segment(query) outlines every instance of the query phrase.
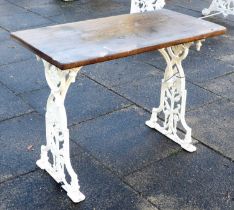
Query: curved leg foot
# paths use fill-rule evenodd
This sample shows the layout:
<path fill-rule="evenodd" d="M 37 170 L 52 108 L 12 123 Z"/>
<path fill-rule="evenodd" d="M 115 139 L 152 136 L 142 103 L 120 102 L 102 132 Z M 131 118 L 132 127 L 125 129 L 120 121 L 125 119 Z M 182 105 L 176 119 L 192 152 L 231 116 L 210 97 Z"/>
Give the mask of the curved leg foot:
<path fill-rule="evenodd" d="M 197 148 L 193 145 L 191 144 L 182 144 L 181 147 L 187 151 L 190 152 L 195 152 Z"/>
<path fill-rule="evenodd" d="M 202 14 L 205 16 L 209 15 L 211 12 L 208 8 L 206 8 L 202 10 Z"/>
<path fill-rule="evenodd" d="M 84 194 L 83 194 L 79 191 L 73 191 L 75 192 L 69 191 L 67 194 L 70 199 L 75 203 L 81 202 L 81 201 L 85 200 L 85 198 Z"/>

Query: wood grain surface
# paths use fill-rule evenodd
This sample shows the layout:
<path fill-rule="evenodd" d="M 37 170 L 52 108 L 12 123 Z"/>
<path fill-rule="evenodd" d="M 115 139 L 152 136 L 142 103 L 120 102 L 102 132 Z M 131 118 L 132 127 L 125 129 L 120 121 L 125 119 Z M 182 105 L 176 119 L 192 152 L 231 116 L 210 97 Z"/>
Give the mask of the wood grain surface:
<path fill-rule="evenodd" d="M 224 34 L 226 30 L 225 27 L 203 20 L 168 10 L 163 9 L 153 12 L 134 14 L 128 14 L 97 19 L 70 23 L 34 29 L 16 32 L 12 33 L 11 36 L 40 57 L 63 70 L 119 58 L 141 53 L 193 41 Z"/>

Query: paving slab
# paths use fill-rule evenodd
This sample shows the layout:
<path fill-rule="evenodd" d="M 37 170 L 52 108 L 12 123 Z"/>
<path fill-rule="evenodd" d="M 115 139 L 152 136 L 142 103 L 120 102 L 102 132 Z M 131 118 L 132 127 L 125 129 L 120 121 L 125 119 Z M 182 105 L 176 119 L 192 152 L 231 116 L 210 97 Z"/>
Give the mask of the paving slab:
<path fill-rule="evenodd" d="M 76 204 L 71 201 L 63 190 L 52 179 L 48 174 L 40 170 L 18 178 L 0 185 L 1 190 L 0 193 L 0 207 L 2 210 L 19 209 L 25 210 L 26 209 L 54 210 L 61 209 L 68 210 L 72 209 L 89 210 L 100 209 L 104 210 L 111 209 L 120 210 L 124 209 L 133 210 L 139 209 L 140 210 L 157 210 L 157 209 L 127 186 L 123 183 L 111 173 L 104 168 L 97 162 L 89 158 L 89 156 L 79 149 L 77 149 L 77 156 L 73 157 L 72 161 L 74 170 L 78 172 L 81 187 L 81 191 L 86 195 L 86 199 L 80 203 Z"/>
<path fill-rule="evenodd" d="M 230 98 L 228 99 L 234 100 L 234 73 L 230 74 L 229 74 L 222 77 L 219 77 L 213 80 L 211 80 L 204 84 L 204 87 L 215 93 L 221 95 L 219 96 Z"/>
<path fill-rule="evenodd" d="M 17 5 L 21 7 L 25 8 L 35 5 L 40 5 L 52 3 L 56 3 L 58 1 L 54 0 L 39 0 L 41 1 L 35 0 L 16 0 L 18 1 L 12 0 L 6 0 L 9 2 L 15 5 Z"/>
<path fill-rule="evenodd" d="M 224 40 L 220 43 L 215 43 L 218 44 L 219 44 L 220 47 L 218 49 L 220 50 L 216 50 L 216 54 L 214 54 L 214 49 L 211 54 L 212 56 L 213 54 L 221 60 L 232 65 L 234 65 L 234 51 L 232 46 L 234 41 L 234 21 L 232 26 L 228 25 L 227 26 L 228 30 L 226 36 L 223 37 Z M 213 49 L 215 48 L 213 45 Z M 226 44 L 223 44 L 224 43 Z M 231 49 L 233 50 L 230 50 Z"/>
<path fill-rule="evenodd" d="M 209 7 L 212 1 L 210 0 L 176 0 L 172 0 L 167 3 L 170 4 L 180 6 L 185 8 L 186 9 L 194 10 L 200 12 L 202 17 L 202 10 Z M 222 14 L 218 14 L 220 15 L 216 15 L 205 19 L 211 20 L 209 21 L 213 22 L 217 22 L 222 21 L 224 19 L 228 22 L 230 23 L 234 21 L 234 17 L 231 15 L 225 18 L 224 17 Z M 214 13 L 216 12 L 212 12 L 212 14 Z"/>
<path fill-rule="evenodd" d="M 54 24 L 53 22 L 39 15 L 27 11 L 23 13 L 18 13 L 14 14 L 14 13 L 9 15 L 1 16 L 0 21 L 0 26 L 12 32 L 13 31 L 23 30 L 28 29 L 51 25 Z"/>
<path fill-rule="evenodd" d="M 202 9 L 206 8 L 210 5 L 211 1 L 209 0 L 188 0 L 190 1 L 186 0 L 170 0 L 170 4 L 179 6 L 183 7 L 187 9 L 191 9 L 193 10 L 200 11 L 201 13 Z"/>
<path fill-rule="evenodd" d="M 81 10 L 77 10 L 76 12 L 70 11 L 63 11 L 62 14 L 54 16 L 50 16 L 49 19 L 57 24 L 62 24 L 70 22 L 85 21 L 83 20 L 94 19 L 95 17 L 95 15 L 89 11 L 85 9 Z"/>
<path fill-rule="evenodd" d="M 82 73 L 108 87 L 118 86 L 121 85 L 129 83 L 146 77 L 152 75 L 157 78 L 162 78 L 163 76 L 162 71 L 159 70 L 154 67 L 144 63 L 135 61 L 137 58 L 133 56 L 127 58 L 114 60 L 112 61 L 101 63 L 93 65 L 87 66 L 83 69 L 82 68 Z"/>
<path fill-rule="evenodd" d="M 163 57 L 159 51 L 157 49 L 156 51 L 152 51 L 144 53 L 139 54 L 132 56 L 132 60 L 137 61 L 135 62 L 140 62 L 152 65 L 152 67 L 153 67 L 160 70 L 164 72 L 165 70 L 166 63 Z"/>
<path fill-rule="evenodd" d="M 134 189 L 142 194 L 142 196 L 146 198 L 157 206 L 160 210 L 167 210 L 171 209 L 176 210 L 212 210 L 217 209 L 228 210 L 232 210 L 234 206 L 234 181 L 233 177 L 234 171 L 234 163 L 228 160 L 211 150 L 201 145 L 199 145 L 196 153 L 188 153 L 183 151 L 173 156 L 171 156 L 163 160 L 157 162 L 140 171 L 133 173 L 125 178 L 126 182 L 131 185 Z"/>
<path fill-rule="evenodd" d="M 163 77 L 160 77 L 150 76 L 145 78 L 122 85 L 113 87 L 114 90 L 125 97 L 137 104 L 143 107 L 151 112 L 152 108 L 154 107 L 158 107 L 160 102 L 161 81 Z M 220 99 L 216 95 L 193 84 L 187 81 L 186 86 L 188 92 L 187 95 L 187 106 L 186 110 L 188 111 L 192 109 L 195 109 L 211 102 Z"/>
<path fill-rule="evenodd" d="M 0 42 L 0 51 L 1 52 L 0 66 L 6 64 L 14 63 L 17 62 L 30 59 L 31 58 L 33 58 L 33 54 L 31 53 L 26 49 L 22 47 L 18 44 L 15 42 L 11 40 L 5 40 L 7 41 Z"/>
<path fill-rule="evenodd" d="M 8 3 L 8 2 L 4 0 L 0 0 L 0 4 L 3 4 Z"/>
<path fill-rule="evenodd" d="M 232 65 L 234 65 L 234 54 L 229 54 L 231 55 L 226 55 L 222 56 L 222 54 L 219 59 L 221 59 L 223 61 Z"/>
<path fill-rule="evenodd" d="M 207 41 L 214 40 L 211 42 L 215 42 L 215 39 L 209 39 L 204 42 L 200 52 L 196 51 L 194 45 L 191 49 L 187 57 L 182 63 L 185 73 L 187 79 L 198 84 L 209 81 L 210 80 L 232 72 L 234 71 L 234 68 L 232 64 L 234 64 L 233 59 L 234 56 L 231 54 L 222 57 L 217 56 L 217 58 L 213 57 L 208 54 L 211 52 L 209 48 L 211 46 L 213 47 L 210 43 L 206 44 Z M 166 67 L 166 63 L 164 59 L 161 54 L 157 51 L 153 51 L 145 53 L 136 55 L 129 58 L 129 61 L 131 58 L 131 62 L 142 62 L 146 64 L 152 65 L 152 67 L 159 70 L 164 71 Z M 217 39 L 217 43 L 214 46 L 219 46 L 219 42 Z M 231 46 L 231 40 L 227 45 Z M 223 46 L 222 50 L 228 49 Z M 220 50 L 216 49 L 217 53 Z"/>
<path fill-rule="evenodd" d="M 89 1 L 85 3 L 83 8 L 87 9 L 88 11 L 92 11 L 93 15 L 94 13 L 97 19 L 97 17 L 108 16 L 112 16 L 125 13 L 130 13 L 130 1 L 126 1 L 110 0 L 98 0 L 94 1 Z"/>
<path fill-rule="evenodd" d="M 213 58 L 208 55 L 203 54 L 199 52 L 196 52 L 192 51 L 188 57 L 184 62 L 184 69 L 187 76 L 187 79 L 192 81 L 196 83 L 202 83 L 215 78 L 226 74 L 234 71 L 234 67 L 226 62 L 224 62 L 218 59 Z"/>
<path fill-rule="evenodd" d="M 0 18 L 2 18 L 2 16 L 10 15 L 14 14 L 25 13 L 25 10 L 19 7 L 7 2 L 3 3 L 5 4 L 2 3 L 0 7 Z"/>
<path fill-rule="evenodd" d="M 211 57 L 213 57 L 221 59 L 226 56 L 233 54 L 234 54 L 234 50 L 232 46 L 233 45 L 234 37 L 234 27 L 229 24 L 224 20 L 222 21 L 216 21 L 216 23 L 221 25 L 227 28 L 227 32 L 224 35 L 215 37 L 205 40 L 205 41 L 201 49 L 201 53 L 203 53 L 208 55 Z M 209 21 L 214 22 L 212 19 L 208 19 Z"/>
<path fill-rule="evenodd" d="M 24 92 L 28 92 L 33 90 L 40 89 L 47 86 L 46 80 L 44 74 L 44 67 L 42 63 L 37 61 L 36 58 L 28 60 L 19 62 L 6 65 L 0 66 L 0 81 L 3 83 L 17 94 Z"/>
<path fill-rule="evenodd" d="M 8 89 L 1 84 L 0 85 L 0 123 L 3 119 L 4 120 L 17 116 L 27 113 L 32 112 L 33 110 L 29 105 L 24 102 L 21 98 L 15 95 Z"/>
<path fill-rule="evenodd" d="M 233 134 L 234 126 L 233 120 L 234 118 L 234 103 L 230 102 L 226 100 L 221 100 L 223 101 L 218 101 L 213 103 L 208 106 L 202 107 L 196 110 L 189 112 L 186 117 L 188 123 L 193 129 L 192 136 L 217 151 L 221 153 L 225 156 L 230 158 L 234 161 L 234 132 Z"/>
<path fill-rule="evenodd" d="M 191 9 L 185 8 L 184 7 L 169 3 L 171 2 L 169 1 L 170 2 L 166 2 L 166 4 L 164 8 L 178 12 L 183 13 L 181 14 L 185 14 L 195 17 L 201 17 L 201 13 L 202 12 Z"/>
<path fill-rule="evenodd" d="M 0 28 L 0 42 L 4 41 L 10 38 L 10 34 L 5 30 Z"/>
<path fill-rule="evenodd" d="M 0 183 L 19 175 L 27 173 L 36 169 L 36 162 L 40 156 L 40 149 L 41 145 L 46 143 L 45 132 L 45 122 L 43 118 L 37 114 L 33 113 L 5 121 L 0 123 L 0 144 L 2 145 L 0 148 L 0 163 L 1 167 L 0 174 Z M 71 142 L 71 155 L 76 154 L 77 149 L 77 145 Z M 0 187 L 1 190 L 1 184 Z"/>
<path fill-rule="evenodd" d="M 56 3 L 50 3 L 48 4 L 44 4 L 28 5 L 26 7 L 27 9 L 34 13 L 39 14 L 44 17 L 58 16 L 62 14 L 63 14 L 63 9 L 64 9 L 63 7 L 65 6 L 62 6 Z"/>
<path fill-rule="evenodd" d="M 71 138 L 110 168 L 121 176 L 128 174 L 155 161 L 166 157 L 172 153 L 178 152 L 181 148 L 179 146 L 156 131 L 147 127 L 144 122 L 149 119 L 150 115 L 142 110 L 133 106 L 133 107 L 112 113 L 108 115 L 78 125 L 71 128 Z"/>
<path fill-rule="evenodd" d="M 49 18 L 57 23 L 62 23 L 80 21 L 89 19 L 93 19 L 103 17 L 112 16 L 121 14 L 125 14 L 130 12 L 130 1 L 120 2 L 122 1 L 108 0 L 98 0 L 94 1 L 76 1 L 68 3 L 62 4 L 61 5 L 61 9 L 62 13 L 59 15 L 53 16 Z"/>
<path fill-rule="evenodd" d="M 131 102 L 117 95 L 98 84 L 88 79 L 78 75 L 77 80 L 74 84 L 73 83 L 68 91 L 67 98 L 65 102 L 68 118 L 69 125 L 78 123 L 86 120 L 95 118 L 99 116 L 131 105 Z M 22 97 L 38 112 L 43 115 L 44 115 L 46 108 L 46 102 L 50 91 L 49 88 L 44 88 L 42 89 L 22 94 Z"/>
<path fill-rule="evenodd" d="M 209 55 L 202 53 L 203 49 L 201 47 L 201 52 L 197 52 L 194 47 L 190 51 L 187 58 L 182 63 L 187 80 L 189 80 L 196 83 L 202 83 L 234 71 L 234 66 L 230 65 L 230 64 L 219 59 L 215 59 L 215 58 Z M 153 52 L 151 54 L 145 55 L 144 60 L 144 61 L 141 59 L 144 57 L 139 57 L 143 62 L 151 64 L 152 65 L 159 69 L 163 70 L 166 68 L 166 64 L 162 56 L 155 56 L 158 55 Z"/>

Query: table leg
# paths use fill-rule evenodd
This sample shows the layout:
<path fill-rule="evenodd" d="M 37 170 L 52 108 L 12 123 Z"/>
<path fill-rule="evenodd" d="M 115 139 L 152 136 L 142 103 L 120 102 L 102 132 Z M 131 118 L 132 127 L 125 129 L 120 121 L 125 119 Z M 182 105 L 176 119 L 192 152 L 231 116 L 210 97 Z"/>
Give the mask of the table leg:
<path fill-rule="evenodd" d="M 42 60 L 44 64 L 45 70 L 46 79 L 51 90 L 47 103 L 46 120 L 46 137 L 47 143 L 41 147 L 41 158 L 37 161 L 37 165 L 42 169 L 46 170 L 55 180 L 56 182 L 61 183 L 63 188 L 67 191 L 68 196 L 70 197 L 73 202 L 79 202 L 85 199 L 85 196 L 81 193 L 79 189 L 78 178 L 71 165 L 70 159 L 69 142 L 69 131 L 67 127 L 67 118 L 64 103 L 67 91 L 71 83 L 75 82 L 76 75 L 81 68 L 74 69 L 62 71 L 56 67 L 47 62 Z"/>
<path fill-rule="evenodd" d="M 157 108 L 153 108 L 151 117 L 149 121 L 146 121 L 146 125 L 157 130 L 175 142 L 182 146 L 181 147 L 190 152 L 195 152 L 196 148 L 192 143 L 191 132 L 191 128 L 187 124 L 185 120 L 185 116 L 186 100 L 187 92 L 185 88 L 185 76 L 184 71 L 182 66 L 182 62 L 187 56 L 189 51 L 189 47 L 194 43 L 188 43 L 158 50 L 162 54 L 166 61 L 167 65 L 161 87 L 161 91 L 160 106 Z M 183 128 L 185 132 L 183 136 L 178 131 L 177 126 L 180 124 Z M 161 112 L 164 122 L 160 123 L 158 116 Z M 201 45 L 200 41 L 197 46 L 200 50 Z"/>
<path fill-rule="evenodd" d="M 202 10 L 202 14 L 206 16 L 207 15 L 208 15 L 212 12 L 219 12 L 223 14 L 224 16 L 225 17 L 229 15 L 234 15 L 234 0 L 213 0 L 209 7 L 210 8 L 206 8 Z"/>
<path fill-rule="evenodd" d="M 132 0 L 131 3 L 131 12 L 129 13 L 136 13 L 148 11 L 152 11 L 156 10 L 161 9 L 163 8 L 165 4 L 165 0 Z"/>

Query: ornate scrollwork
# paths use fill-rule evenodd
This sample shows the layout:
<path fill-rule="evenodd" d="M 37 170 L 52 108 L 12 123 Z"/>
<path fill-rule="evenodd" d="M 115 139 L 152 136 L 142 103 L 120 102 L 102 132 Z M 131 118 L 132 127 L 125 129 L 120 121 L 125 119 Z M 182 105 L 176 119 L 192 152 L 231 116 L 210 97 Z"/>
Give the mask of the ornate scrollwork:
<path fill-rule="evenodd" d="M 196 151 L 196 147 L 192 145 L 191 128 L 187 124 L 185 120 L 185 116 L 186 100 L 187 92 L 185 88 L 185 77 L 182 65 L 182 61 L 187 57 L 189 51 L 189 47 L 194 43 L 187 43 L 159 50 L 165 59 L 167 64 L 163 80 L 162 81 L 161 91 L 160 106 L 157 108 L 153 108 L 152 114 L 150 120 L 145 123 L 150 127 L 154 128 L 171 139 L 177 143 L 181 145 L 181 147 L 190 152 Z M 183 138 L 178 135 L 178 130 L 177 128 L 179 123 L 181 124 L 185 132 L 185 134 Z M 158 119 L 158 115 L 162 114 L 164 121 L 162 124 Z M 201 46 L 201 42 L 197 42 L 197 49 L 199 50 Z"/>
<path fill-rule="evenodd" d="M 234 15 L 234 0 L 213 0 L 211 4 L 208 8 L 203 9 L 202 14 L 206 16 L 210 14 L 212 12 L 219 12 L 223 14 L 224 16 L 225 17 L 229 15 Z"/>
<path fill-rule="evenodd" d="M 69 197 L 75 202 L 79 202 L 85 199 L 85 196 L 81 193 L 79 189 L 78 178 L 71 165 L 70 159 L 69 142 L 69 131 L 67 127 L 67 118 L 66 111 L 64 106 L 64 102 L 66 95 L 68 89 L 71 83 L 75 82 L 76 75 L 81 68 L 66 70 L 62 71 L 44 60 L 43 60 L 45 71 L 46 79 L 51 90 L 51 92 L 47 101 L 46 122 L 46 134 L 47 144 L 41 147 L 41 158 L 37 161 L 37 165 L 42 169 L 46 170 L 57 182 L 62 184 L 62 186 L 67 192 Z"/>
<path fill-rule="evenodd" d="M 152 11 L 156 10 L 161 9 L 163 8 L 165 4 L 165 0 L 132 0 L 131 5 L 131 13 L 136 13 L 141 12 Z"/>

